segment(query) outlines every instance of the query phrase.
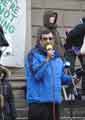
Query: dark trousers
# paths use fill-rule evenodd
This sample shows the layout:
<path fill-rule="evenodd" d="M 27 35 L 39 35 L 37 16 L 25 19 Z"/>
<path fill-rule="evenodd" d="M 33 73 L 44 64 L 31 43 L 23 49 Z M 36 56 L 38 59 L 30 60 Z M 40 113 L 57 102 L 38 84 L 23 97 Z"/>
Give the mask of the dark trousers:
<path fill-rule="evenodd" d="M 59 105 L 55 104 L 55 105 L 48 103 L 33 103 L 29 105 L 28 118 L 30 120 L 59 120 Z"/>

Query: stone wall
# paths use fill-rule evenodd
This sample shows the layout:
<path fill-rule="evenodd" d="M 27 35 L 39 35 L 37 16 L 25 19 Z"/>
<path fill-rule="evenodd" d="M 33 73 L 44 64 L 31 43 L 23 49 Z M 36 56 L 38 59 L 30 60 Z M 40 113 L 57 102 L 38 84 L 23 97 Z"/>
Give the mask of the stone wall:
<path fill-rule="evenodd" d="M 85 1 L 83 0 L 32 0 L 31 4 L 32 8 L 31 15 L 32 33 L 32 45 L 36 44 L 35 43 L 37 30 L 39 26 L 41 26 L 43 23 L 43 16 L 44 12 L 48 10 L 52 10 L 58 12 L 58 20 L 57 22 L 58 26 L 58 30 L 60 34 L 61 37 L 65 37 L 65 29 L 68 28 L 72 28 L 77 24 L 79 23 L 80 18 L 84 16 L 85 14 Z"/>

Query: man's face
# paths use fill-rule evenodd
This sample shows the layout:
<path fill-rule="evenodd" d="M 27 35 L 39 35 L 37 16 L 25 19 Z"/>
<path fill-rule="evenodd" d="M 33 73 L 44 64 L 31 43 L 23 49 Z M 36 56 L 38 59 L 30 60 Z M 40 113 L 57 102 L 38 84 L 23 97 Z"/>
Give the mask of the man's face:
<path fill-rule="evenodd" d="M 43 48 L 45 48 L 46 44 L 52 44 L 50 45 L 54 46 L 54 43 L 55 41 L 52 33 L 51 32 L 47 34 L 43 34 L 41 38 L 40 43 Z"/>
<path fill-rule="evenodd" d="M 52 15 L 49 19 L 49 23 L 53 24 L 55 20 L 55 17 L 53 16 Z"/>

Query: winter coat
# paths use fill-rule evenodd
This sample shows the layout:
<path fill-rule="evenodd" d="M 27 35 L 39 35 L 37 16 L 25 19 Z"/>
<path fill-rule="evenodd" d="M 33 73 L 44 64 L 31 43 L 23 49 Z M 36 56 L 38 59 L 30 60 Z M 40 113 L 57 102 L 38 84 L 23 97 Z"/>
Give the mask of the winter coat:
<path fill-rule="evenodd" d="M 81 47 L 83 43 L 85 32 L 85 22 L 81 24 L 79 24 L 73 29 L 68 33 L 66 40 L 65 48 L 68 49 L 68 48 L 72 48 L 72 46 L 73 46 L 81 48 Z"/>
<path fill-rule="evenodd" d="M 27 56 L 25 60 L 25 66 L 27 86 L 26 85 L 27 89 L 27 93 L 26 98 L 27 96 L 27 102 L 30 103 L 36 102 L 37 103 L 52 103 L 54 101 L 59 104 L 62 102 L 62 95 L 61 91 L 62 83 L 66 84 L 70 84 L 72 83 L 71 78 L 71 76 L 65 75 L 63 71 L 64 69 L 64 65 L 62 60 L 57 52 L 55 52 L 55 55 L 53 59 L 47 62 L 46 61 L 46 53 L 45 53 L 39 49 L 37 48 L 33 48 L 35 49 L 32 49 L 30 53 Z"/>
<path fill-rule="evenodd" d="M 2 109 L 1 104 L 0 107 L 0 120 L 16 120 L 16 111 L 14 101 L 14 96 L 13 95 L 11 86 L 9 82 L 6 77 L 5 75 L 5 78 L 1 81 L 0 82 L 0 96 L 1 94 L 4 98 L 4 104 Z"/>

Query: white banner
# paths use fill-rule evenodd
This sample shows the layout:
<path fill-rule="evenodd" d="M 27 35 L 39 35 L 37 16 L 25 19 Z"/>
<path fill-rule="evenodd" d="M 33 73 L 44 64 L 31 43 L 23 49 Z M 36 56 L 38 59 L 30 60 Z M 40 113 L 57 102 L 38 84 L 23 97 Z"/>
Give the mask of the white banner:
<path fill-rule="evenodd" d="M 26 0 L 0 0 L 0 23 L 2 26 L 5 33 L 5 36 L 7 40 L 10 45 L 9 46 L 5 51 L 3 54 L 2 59 L 1 57 L 0 63 L 6 66 L 21 67 L 25 66 L 24 65 L 24 57 L 25 45 L 25 41 L 26 25 Z M 4 47 L 3 49 L 5 49 Z"/>

